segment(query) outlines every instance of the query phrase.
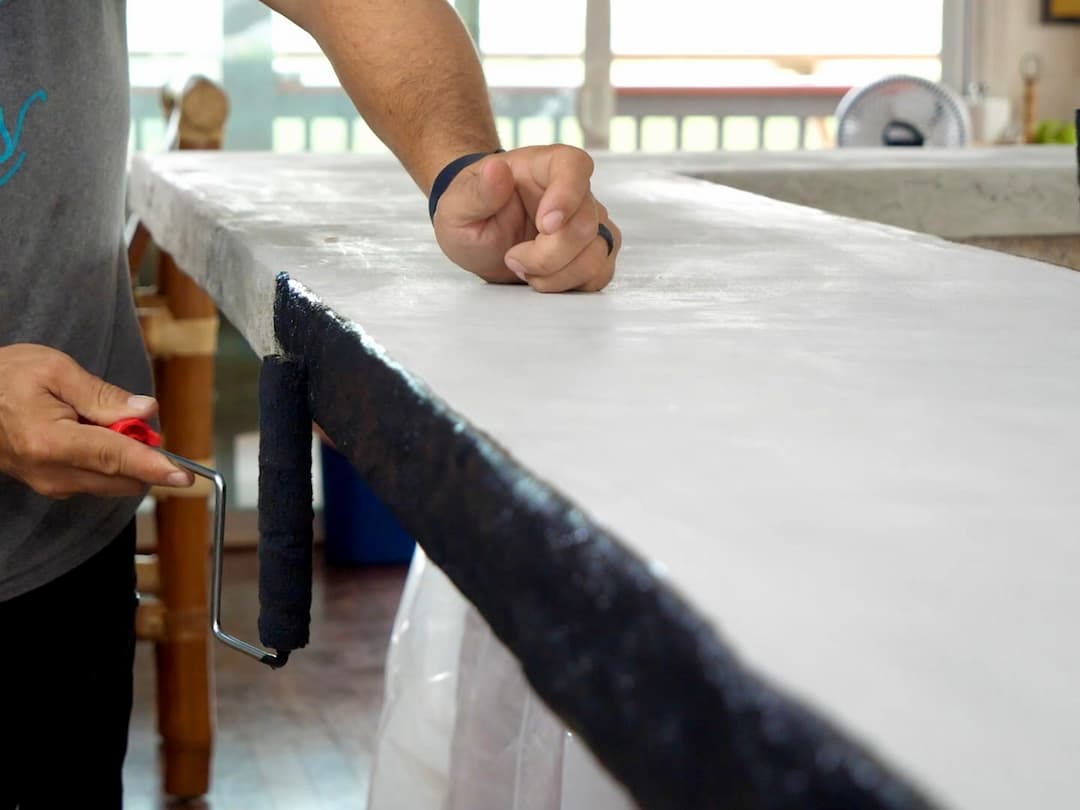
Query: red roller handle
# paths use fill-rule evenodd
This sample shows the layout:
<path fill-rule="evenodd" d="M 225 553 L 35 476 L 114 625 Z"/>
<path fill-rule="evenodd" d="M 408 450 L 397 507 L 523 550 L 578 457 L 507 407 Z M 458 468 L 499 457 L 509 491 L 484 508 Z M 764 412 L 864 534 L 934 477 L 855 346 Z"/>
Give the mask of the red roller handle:
<path fill-rule="evenodd" d="M 161 446 L 161 437 L 146 421 L 136 418 L 131 418 L 118 421 L 108 426 L 108 429 L 134 439 L 151 447 L 157 448 Z"/>

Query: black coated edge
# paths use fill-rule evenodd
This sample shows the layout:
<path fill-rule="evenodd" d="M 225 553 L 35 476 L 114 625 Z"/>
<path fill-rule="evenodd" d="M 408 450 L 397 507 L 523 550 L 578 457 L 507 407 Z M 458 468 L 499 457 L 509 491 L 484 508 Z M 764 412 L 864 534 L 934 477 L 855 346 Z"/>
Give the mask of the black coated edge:
<path fill-rule="evenodd" d="M 885 808 L 895 810 L 932 807 L 931 801 L 837 728 L 746 669 L 697 612 L 650 572 L 647 565 L 560 494 L 532 476 L 483 433 L 470 426 L 390 358 L 355 325 L 342 320 L 284 274 L 279 278 L 274 327 L 283 350 L 307 364 L 314 418 L 427 553 L 483 615 L 495 633 L 519 659 L 533 688 L 647 810 L 738 810 L 742 808 Z"/>

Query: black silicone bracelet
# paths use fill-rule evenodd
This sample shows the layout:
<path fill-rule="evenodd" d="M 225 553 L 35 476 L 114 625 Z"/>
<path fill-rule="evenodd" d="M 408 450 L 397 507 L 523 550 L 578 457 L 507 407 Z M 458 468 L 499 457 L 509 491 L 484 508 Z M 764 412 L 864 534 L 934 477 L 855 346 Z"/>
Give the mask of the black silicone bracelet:
<path fill-rule="evenodd" d="M 455 177 L 465 168 L 491 154 L 501 153 L 506 150 L 499 149 L 491 153 L 485 152 L 468 154 L 454 160 L 441 170 L 433 183 L 429 198 L 429 216 L 433 221 L 439 200 Z"/>

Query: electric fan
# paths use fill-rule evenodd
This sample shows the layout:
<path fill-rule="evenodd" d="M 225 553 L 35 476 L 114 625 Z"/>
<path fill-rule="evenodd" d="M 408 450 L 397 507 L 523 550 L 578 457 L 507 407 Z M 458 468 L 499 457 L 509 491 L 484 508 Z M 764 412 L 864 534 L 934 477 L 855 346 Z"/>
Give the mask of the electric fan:
<path fill-rule="evenodd" d="M 955 147 L 968 145 L 972 125 L 964 101 L 947 87 L 917 76 L 893 75 L 882 78 L 862 87 L 851 89 L 842 99 L 837 109 L 837 145 L 843 147 L 900 146 Z"/>

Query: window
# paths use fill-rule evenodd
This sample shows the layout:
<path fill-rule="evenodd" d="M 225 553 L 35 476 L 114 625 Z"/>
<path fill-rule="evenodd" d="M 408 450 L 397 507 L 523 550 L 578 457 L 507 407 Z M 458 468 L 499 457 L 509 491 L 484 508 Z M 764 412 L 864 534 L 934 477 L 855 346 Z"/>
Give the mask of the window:
<path fill-rule="evenodd" d="M 308 33 L 280 15 L 272 15 L 270 29 L 270 42 L 273 55 L 273 67 L 274 73 L 304 86 L 313 87 L 334 87 L 339 85 L 333 70 L 315 41 Z"/>
<path fill-rule="evenodd" d="M 616 86 L 822 86 L 850 86 L 864 83 L 890 72 L 914 73 L 936 81 L 941 75 L 942 0 L 912 0 L 892 4 L 862 0 L 664 0 L 662 5 L 631 0 L 612 0 L 612 49 L 615 55 L 611 79 Z"/>
<path fill-rule="evenodd" d="M 179 3 L 168 0 L 132 0 L 127 6 L 128 42 L 131 55 L 131 80 L 134 87 L 158 88 L 178 76 L 200 73 L 220 81 L 223 47 L 222 0 L 185 0 Z"/>
<path fill-rule="evenodd" d="M 609 77 L 618 99 L 611 127 L 611 148 L 618 150 L 789 148 L 828 146 L 832 139 L 830 117 L 844 89 L 898 71 L 937 80 L 942 74 L 943 12 L 953 0 L 913 0 L 894 4 L 867 0 L 610 0 L 612 64 Z M 234 148 L 370 152 L 384 149 L 341 94 L 335 74 L 309 34 L 252 1 L 225 14 L 224 0 L 133 0 L 129 5 L 129 39 L 132 55 L 134 142 L 138 148 L 154 148 L 163 132 L 156 91 L 166 81 L 198 71 L 223 82 L 235 101 L 227 143 Z M 581 145 L 582 135 L 577 118 L 577 90 L 583 84 L 587 0 L 547 0 L 540 9 L 533 0 L 456 0 L 472 19 L 504 146 L 560 140 Z"/>

